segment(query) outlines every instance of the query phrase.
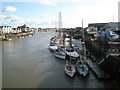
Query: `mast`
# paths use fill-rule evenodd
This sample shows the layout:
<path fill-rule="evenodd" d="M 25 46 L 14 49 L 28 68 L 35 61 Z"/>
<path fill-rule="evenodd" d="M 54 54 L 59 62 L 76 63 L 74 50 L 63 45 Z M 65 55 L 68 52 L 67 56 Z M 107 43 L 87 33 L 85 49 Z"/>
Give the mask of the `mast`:
<path fill-rule="evenodd" d="M 61 11 L 60 13 L 59 11 L 59 16 L 58 20 L 59 24 L 59 33 L 61 33 L 62 23 Z"/>
<path fill-rule="evenodd" d="M 84 45 L 83 48 L 84 51 L 83 60 L 86 60 L 86 53 L 85 42 L 85 38 L 83 25 L 83 17 L 82 20 L 82 26 L 83 38 Z"/>
<path fill-rule="evenodd" d="M 59 27 L 59 34 L 61 38 L 62 36 L 62 16 L 60 11 L 59 14 L 59 21 L 58 19 Z M 63 35 L 63 39 L 61 43 L 63 44 L 63 47 L 65 47 L 65 43 L 63 42 L 65 42 L 64 38 L 65 40 L 64 36 L 64 32 Z"/>

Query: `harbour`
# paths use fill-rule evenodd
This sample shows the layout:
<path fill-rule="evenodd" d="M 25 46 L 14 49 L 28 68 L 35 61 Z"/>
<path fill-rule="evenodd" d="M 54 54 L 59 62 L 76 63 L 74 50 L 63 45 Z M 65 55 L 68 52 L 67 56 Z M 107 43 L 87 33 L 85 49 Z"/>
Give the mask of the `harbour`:
<path fill-rule="evenodd" d="M 88 76 L 83 78 L 83 77 L 76 73 L 74 77 L 72 78 L 71 78 L 65 74 L 64 69 L 65 61 L 54 57 L 53 53 L 48 49 L 49 41 L 51 37 L 55 35 L 55 32 L 50 32 L 52 31 L 48 32 L 40 32 L 33 36 L 10 41 L 9 42 L 3 41 L 1 45 L 2 45 L 2 53 L 3 57 L 2 64 L 2 87 L 5 88 L 113 88 L 113 80 L 98 80 L 95 76 L 90 70 L 90 72 Z"/>
<path fill-rule="evenodd" d="M 0 24 L 0 59 L 1 57 L 0 66 L 0 86 L 3 90 L 14 89 L 42 89 L 46 88 L 47 89 L 52 88 L 50 89 L 56 88 L 81 89 L 97 88 L 98 89 L 120 89 L 120 21 L 118 20 L 119 16 L 117 13 L 119 10 L 120 1 L 119 3 L 118 0 L 110 0 L 109 3 L 105 0 L 100 2 L 96 1 L 92 1 L 82 2 L 79 0 L 60 1 L 58 0 L 39 0 L 39 4 L 37 0 L 33 3 L 28 1 L 28 2 L 2 2 L 2 10 L 1 8 L 2 15 L 0 15 L 0 20 L 2 21 Z"/>

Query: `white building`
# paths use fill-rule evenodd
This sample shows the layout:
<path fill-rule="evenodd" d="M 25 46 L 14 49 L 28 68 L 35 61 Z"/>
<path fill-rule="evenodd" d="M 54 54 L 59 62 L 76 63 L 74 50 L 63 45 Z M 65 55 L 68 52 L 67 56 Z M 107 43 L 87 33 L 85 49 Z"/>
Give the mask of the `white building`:
<path fill-rule="evenodd" d="M 12 33 L 12 27 L 10 26 L 0 26 L 0 32 L 4 34 L 7 33 Z"/>

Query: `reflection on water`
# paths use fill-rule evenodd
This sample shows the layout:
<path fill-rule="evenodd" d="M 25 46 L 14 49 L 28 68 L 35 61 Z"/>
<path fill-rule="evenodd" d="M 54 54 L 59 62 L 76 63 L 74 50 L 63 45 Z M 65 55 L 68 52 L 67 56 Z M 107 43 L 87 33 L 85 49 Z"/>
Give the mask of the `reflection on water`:
<path fill-rule="evenodd" d="M 18 39 L 6 42 L 4 40 L 3 45 L 3 88 L 90 88 L 90 87 L 94 88 L 111 87 L 110 82 L 105 83 L 102 81 L 97 80 L 95 76 L 90 72 L 90 74 L 86 77 L 84 78 L 76 74 L 75 77 L 71 78 L 67 76 L 64 72 L 64 67 L 65 61 L 63 60 L 58 59 L 54 57 L 53 53 L 49 51 L 48 46 L 50 37 L 51 37 L 56 33 L 52 32 L 39 32 L 41 33 L 37 33 L 35 36 Z"/>

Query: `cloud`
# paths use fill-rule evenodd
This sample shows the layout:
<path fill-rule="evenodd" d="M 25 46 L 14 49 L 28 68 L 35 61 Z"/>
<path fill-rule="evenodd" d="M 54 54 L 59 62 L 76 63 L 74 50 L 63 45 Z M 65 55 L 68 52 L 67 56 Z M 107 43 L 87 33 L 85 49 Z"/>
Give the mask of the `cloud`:
<path fill-rule="evenodd" d="M 63 17 L 63 26 L 68 27 L 75 27 L 80 26 L 81 28 L 82 24 L 82 17 L 84 21 L 84 27 L 87 27 L 89 23 L 102 23 L 113 22 L 113 15 L 114 17 L 114 22 L 117 22 L 118 20 L 118 11 L 117 0 L 113 1 L 115 0 L 111 1 L 107 3 L 107 2 L 102 4 L 98 4 L 91 6 L 87 6 L 83 7 L 79 6 L 75 9 L 71 10 L 72 13 L 70 15 L 69 11 L 68 14 L 64 16 Z"/>
<path fill-rule="evenodd" d="M 52 21 L 51 17 L 47 14 L 42 14 L 42 15 L 34 17 L 30 18 L 32 19 L 27 19 L 21 18 L 17 16 L 13 15 L 0 15 L 0 20 L 2 20 L 2 25 L 11 25 L 13 27 L 21 26 L 21 25 L 25 24 L 30 27 L 52 27 Z"/>
<path fill-rule="evenodd" d="M 8 6 L 4 8 L 3 7 L 2 12 L 10 12 L 13 11 L 11 12 L 16 11 L 16 8 L 12 6 Z"/>
<path fill-rule="evenodd" d="M 100 3 L 97 2 L 97 0 L 87 0 L 89 1 L 81 0 L 38 0 L 41 4 L 48 5 L 55 5 L 59 3 L 77 3 L 79 4 L 74 4 L 77 6 L 67 8 L 67 11 L 61 10 L 62 14 L 62 19 L 63 27 L 78 27 L 82 26 L 81 21 L 83 17 L 84 21 L 84 27 L 88 26 L 89 23 L 100 23 L 111 22 L 113 21 L 113 17 L 114 15 L 114 19 L 116 23 L 118 19 L 118 8 L 117 3 L 118 5 L 118 0 L 103 0 L 99 1 Z M 27 20 L 13 15 L 5 16 L 7 15 L 1 16 L 0 14 L 0 19 L 6 20 L 7 21 L 3 23 L 8 23 L 7 20 L 11 23 L 9 24 L 13 26 L 25 24 L 31 27 L 55 27 L 55 21 L 58 21 L 58 16 L 56 12 L 55 12 L 53 16 L 49 10 L 49 13 L 47 14 L 40 13 L 42 14 L 40 15 Z M 82 1 L 82 5 L 81 3 Z M 89 3 L 90 1 L 90 5 Z M 102 3 L 103 2 L 105 3 Z M 84 4 L 86 5 L 83 5 Z M 27 14 L 27 11 L 26 12 Z"/>
<path fill-rule="evenodd" d="M 8 17 L 5 15 L 0 15 L 0 19 L 4 19 Z"/>
<path fill-rule="evenodd" d="M 38 2 L 39 2 L 44 5 L 55 5 L 59 3 L 76 3 L 82 1 L 80 0 L 34 0 Z"/>
<path fill-rule="evenodd" d="M 39 1 L 41 4 L 48 5 L 55 5 L 56 1 L 57 0 L 41 0 Z"/>
<path fill-rule="evenodd" d="M 81 1 L 83 0 L 10 0 L 12 1 L 6 0 L 2 0 L 2 2 L 39 2 L 44 5 L 55 5 L 59 3 L 68 2 L 72 2 L 72 3 Z"/>
<path fill-rule="evenodd" d="M 21 19 L 17 16 L 13 15 L 10 15 L 5 18 L 6 19 L 17 20 Z"/>

